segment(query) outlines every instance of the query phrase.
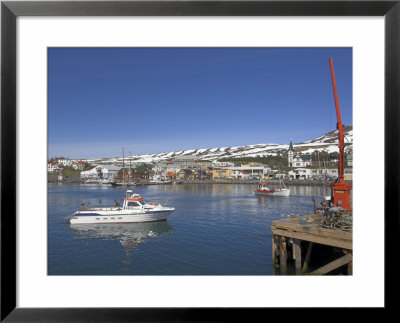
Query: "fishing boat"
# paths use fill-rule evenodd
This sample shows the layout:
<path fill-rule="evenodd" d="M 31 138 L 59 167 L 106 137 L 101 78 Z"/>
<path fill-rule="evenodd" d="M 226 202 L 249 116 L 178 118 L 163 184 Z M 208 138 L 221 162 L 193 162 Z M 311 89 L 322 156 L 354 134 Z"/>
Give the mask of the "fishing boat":
<path fill-rule="evenodd" d="M 100 183 L 105 185 L 110 184 L 111 184 L 111 185 L 115 183 L 115 179 L 113 178 L 108 178 L 106 179 L 102 179 L 100 182 Z"/>
<path fill-rule="evenodd" d="M 150 179 L 149 184 L 155 185 L 159 185 L 172 184 L 172 181 L 170 180 L 164 180 L 160 179 L 162 180 L 151 180 Z"/>
<path fill-rule="evenodd" d="M 80 209 L 76 211 L 70 220 L 70 224 L 97 223 L 125 223 L 148 222 L 167 220 L 167 217 L 176 209 L 173 207 L 165 207 L 158 203 L 146 203 L 140 194 L 132 193 L 132 190 L 127 190 L 122 206 L 118 205 L 118 200 L 115 207 L 107 207 L 89 208 L 86 203 L 82 203 Z"/>
<path fill-rule="evenodd" d="M 256 192 L 255 190 L 255 194 L 259 195 L 268 196 L 283 196 L 288 197 L 290 194 L 290 189 L 286 188 L 283 182 L 281 180 L 281 185 L 278 187 L 270 187 L 267 183 L 263 182 L 259 183 Z"/>

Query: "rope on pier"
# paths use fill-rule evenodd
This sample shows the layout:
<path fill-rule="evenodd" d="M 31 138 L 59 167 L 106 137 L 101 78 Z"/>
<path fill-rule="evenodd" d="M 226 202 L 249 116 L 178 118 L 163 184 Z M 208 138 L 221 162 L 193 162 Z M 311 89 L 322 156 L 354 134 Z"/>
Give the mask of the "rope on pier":
<path fill-rule="evenodd" d="M 325 212 L 325 216 L 321 223 L 322 228 L 339 229 L 349 231 L 352 229 L 352 224 L 353 220 L 351 212 L 347 210 L 340 208 L 334 207 L 327 210 Z"/>

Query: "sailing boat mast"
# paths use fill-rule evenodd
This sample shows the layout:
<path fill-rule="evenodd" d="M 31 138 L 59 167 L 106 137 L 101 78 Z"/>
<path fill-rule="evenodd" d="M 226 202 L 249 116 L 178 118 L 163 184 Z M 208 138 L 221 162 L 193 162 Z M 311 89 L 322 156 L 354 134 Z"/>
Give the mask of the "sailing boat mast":
<path fill-rule="evenodd" d="M 123 172 L 123 182 L 125 182 L 125 171 L 124 156 L 124 148 L 122 148 L 122 158 Z"/>
<path fill-rule="evenodd" d="M 130 186 L 131 180 L 131 152 L 129 152 L 129 177 L 128 182 Z"/>

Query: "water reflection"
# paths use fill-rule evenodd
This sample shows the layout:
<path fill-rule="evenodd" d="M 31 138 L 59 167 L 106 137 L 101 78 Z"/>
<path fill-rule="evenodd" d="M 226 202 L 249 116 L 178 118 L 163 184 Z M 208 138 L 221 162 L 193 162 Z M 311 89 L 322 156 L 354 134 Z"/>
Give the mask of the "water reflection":
<path fill-rule="evenodd" d="M 134 191 L 144 196 L 146 201 L 157 201 L 164 205 L 174 206 L 176 210 L 166 222 L 120 224 L 88 224 L 72 225 L 64 222 L 64 218 L 75 211 L 83 201 L 91 200 L 94 207 L 100 199 L 103 205 L 114 205 L 114 200 L 123 197 L 127 188 L 101 186 L 69 185 L 49 185 L 48 204 L 48 275 L 217 275 L 272 275 L 272 260 L 271 253 L 272 233 L 270 229 L 270 222 L 291 216 L 303 215 L 313 213 L 313 196 L 318 206 L 324 195 L 329 195 L 330 189 L 321 185 L 310 186 L 290 185 L 291 195 L 287 197 L 258 196 L 254 194 L 257 185 L 249 184 L 183 184 L 181 185 L 155 185 L 135 187 Z"/>
<path fill-rule="evenodd" d="M 74 224 L 69 226 L 72 231 L 75 239 L 99 239 L 119 241 L 129 256 L 130 251 L 138 247 L 142 243 L 148 240 L 160 238 L 174 231 L 174 228 L 166 221 L 158 221 L 160 222 L 137 223 L 113 224 Z"/>

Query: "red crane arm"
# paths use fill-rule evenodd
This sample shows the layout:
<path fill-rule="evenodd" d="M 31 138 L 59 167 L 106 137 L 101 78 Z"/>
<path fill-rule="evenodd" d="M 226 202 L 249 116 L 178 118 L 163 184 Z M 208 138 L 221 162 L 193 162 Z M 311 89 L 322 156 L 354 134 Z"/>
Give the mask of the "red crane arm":
<path fill-rule="evenodd" d="M 336 87 L 336 83 L 335 78 L 332 58 L 330 57 L 329 59 L 332 79 L 333 89 L 336 109 L 337 119 L 337 129 L 339 133 L 338 135 L 339 137 L 339 182 L 343 183 L 344 181 L 344 146 L 345 148 L 344 140 L 343 125 L 341 119 L 340 109 L 339 104 Z"/>

